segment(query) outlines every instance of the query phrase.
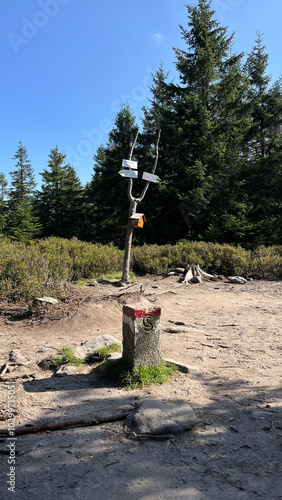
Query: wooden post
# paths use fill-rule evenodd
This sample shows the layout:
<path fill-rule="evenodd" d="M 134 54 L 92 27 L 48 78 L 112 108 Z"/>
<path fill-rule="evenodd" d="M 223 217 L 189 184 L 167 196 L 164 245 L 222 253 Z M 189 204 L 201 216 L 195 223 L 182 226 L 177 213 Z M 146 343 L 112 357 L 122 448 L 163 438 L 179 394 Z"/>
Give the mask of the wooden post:
<path fill-rule="evenodd" d="M 126 234 L 125 247 L 123 270 L 121 282 L 125 283 L 129 282 L 130 258 L 131 248 L 132 244 L 133 228 L 131 224 L 130 217 L 136 212 L 136 208 L 137 204 L 136 200 L 132 200 L 130 204 L 129 217 Z"/>
<path fill-rule="evenodd" d="M 142 201 L 146 193 L 150 183 L 150 181 L 147 181 L 140 197 L 135 199 L 132 194 L 133 180 L 132 178 L 129 178 L 127 191 L 129 202 L 130 200 L 129 218 L 127 226 L 126 236 L 125 243 L 125 251 L 124 255 L 123 270 L 122 274 L 121 283 L 127 283 L 129 280 L 130 257 L 132 242 L 133 229 L 130 218 L 136 213 L 137 204 Z M 154 163 L 153 168 L 151 173 L 154 174 L 155 172 L 158 160 L 158 150 L 160 138 L 161 131 L 159 131 L 156 147 L 156 157 Z M 134 141 L 134 142 L 131 148 L 129 159 L 131 162 L 132 158 L 133 152 L 139 133 L 139 128 Z"/>

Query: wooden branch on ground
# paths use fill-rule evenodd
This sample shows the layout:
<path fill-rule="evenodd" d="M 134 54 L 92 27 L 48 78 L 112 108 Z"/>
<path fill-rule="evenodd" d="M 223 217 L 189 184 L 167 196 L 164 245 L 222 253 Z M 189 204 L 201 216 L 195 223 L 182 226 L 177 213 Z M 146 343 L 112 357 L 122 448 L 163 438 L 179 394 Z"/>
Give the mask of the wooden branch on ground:
<path fill-rule="evenodd" d="M 34 434 L 41 432 L 48 431 L 52 431 L 61 430 L 66 428 L 77 427 L 93 426 L 102 424 L 107 423 L 111 423 L 124 420 L 128 416 L 130 412 L 125 412 L 105 417 L 101 417 L 95 416 L 91 419 L 83 419 L 70 421 L 59 423 L 45 423 L 37 426 L 31 427 L 20 427 L 15 430 L 15 436 L 21 435 Z M 9 434 L 8 429 L 0 429 L 0 435 L 5 435 Z"/>

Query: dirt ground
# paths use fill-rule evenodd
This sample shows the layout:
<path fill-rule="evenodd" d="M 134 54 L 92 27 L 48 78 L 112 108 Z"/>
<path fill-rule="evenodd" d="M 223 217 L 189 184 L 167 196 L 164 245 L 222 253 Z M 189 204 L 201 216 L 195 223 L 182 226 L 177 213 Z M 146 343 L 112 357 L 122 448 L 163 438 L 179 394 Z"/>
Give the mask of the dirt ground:
<path fill-rule="evenodd" d="M 136 286 L 124 290 L 109 282 L 73 289 L 73 297 L 69 304 L 53 306 L 42 320 L 30 320 L 17 316 L 12 308 L 0 317 L 0 367 L 7 361 L 11 350 L 17 349 L 30 360 L 30 364 L 16 367 L 1 377 L 0 424 L 2 431 L 7 429 L 7 387 L 16 384 L 16 426 L 34 426 L 44 423 L 55 423 L 80 419 L 91 419 L 96 415 L 105 417 L 133 410 L 141 400 L 152 399 L 190 403 L 199 418 L 195 429 L 169 439 L 137 439 L 127 431 L 123 421 L 16 437 L 16 492 L 8 491 L 7 475 L 10 471 L 8 438 L 0 434 L 0 500 L 11 498 L 18 500 L 68 500 L 72 499 L 155 500 L 189 499 L 194 500 L 282 500 L 282 431 L 281 308 L 282 282 L 250 281 L 244 285 L 232 284 L 222 281 L 180 286 L 176 276 L 138 279 Z M 65 377 L 56 377 L 52 372 L 40 370 L 36 363 L 64 346 L 73 347 L 101 334 L 110 334 L 122 340 L 122 305 L 139 302 L 159 305 L 162 309 L 161 356 L 186 363 L 189 367 L 189 374 L 178 372 L 168 383 L 142 390 L 126 391 L 109 380 L 98 375 L 93 366 L 80 367 Z M 178 321 L 186 323 L 186 328 L 175 325 Z"/>

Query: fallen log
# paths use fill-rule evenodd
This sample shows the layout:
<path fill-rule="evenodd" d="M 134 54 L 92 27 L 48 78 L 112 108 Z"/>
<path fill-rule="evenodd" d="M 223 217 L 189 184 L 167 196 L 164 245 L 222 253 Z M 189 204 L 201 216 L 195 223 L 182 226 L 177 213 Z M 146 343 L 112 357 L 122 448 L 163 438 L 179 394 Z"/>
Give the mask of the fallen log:
<path fill-rule="evenodd" d="M 69 421 L 58 423 L 44 423 L 40 425 L 32 427 L 19 427 L 15 429 L 14 434 L 16 436 L 20 435 L 35 434 L 40 432 L 61 430 L 66 428 L 77 427 L 93 426 L 102 424 L 107 423 L 111 423 L 124 420 L 128 416 L 130 412 L 125 412 L 105 417 L 94 416 L 92 419 L 84 419 Z M 0 429 L 0 435 L 9 435 L 8 429 Z"/>

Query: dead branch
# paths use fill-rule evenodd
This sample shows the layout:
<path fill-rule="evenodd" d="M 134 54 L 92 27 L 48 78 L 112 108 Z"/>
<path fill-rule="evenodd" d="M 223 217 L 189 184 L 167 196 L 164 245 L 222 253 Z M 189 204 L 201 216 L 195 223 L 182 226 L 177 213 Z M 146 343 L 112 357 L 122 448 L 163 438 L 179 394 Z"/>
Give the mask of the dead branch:
<path fill-rule="evenodd" d="M 130 178 L 128 183 L 128 187 L 127 192 L 128 198 L 131 204 L 134 200 L 134 198 L 132 194 L 133 180 L 134 179 Z M 139 133 L 139 129 L 138 127 L 137 132 L 134 141 L 132 145 L 129 157 L 130 162 L 132 159 L 133 152 L 137 141 Z"/>
<path fill-rule="evenodd" d="M 161 130 L 159 130 L 159 132 L 156 145 L 156 155 L 152 171 L 150 172 L 153 174 L 155 173 L 158 161 L 159 155 L 159 143 L 161 134 Z M 138 198 L 138 202 L 141 202 L 145 196 L 146 193 L 151 182 L 147 181 L 144 188 L 142 193 L 139 199 Z"/>
<path fill-rule="evenodd" d="M 20 427 L 15 430 L 15 436 L 21 435 L 34 434 L 47 431 L 52 431 L 61 430 L 66 428 L 77 427 L 94 426 L 106 423 L 111 423 L 124 420 L 128 416 L 130 412 L 124 412 L 115 415 L 111 415 L 107 417 L 101 417 L 95 416 L 91 419 L 87 420 L 87 419 L 76 420 L 58 423 L 45 423 L 37 426 L 31 427 Z M 8 435 L 8 429 L 0 429 L 0 435 Z"/>
<path fill-rule="evenodd" d="M 156 296 L 168 293 L 173 294 L 177 294 L 177 292 L 172 290 L 164 290 L 166 291 L 157 292 L 147 293 L 146 296 L 152 295 Z"/>

